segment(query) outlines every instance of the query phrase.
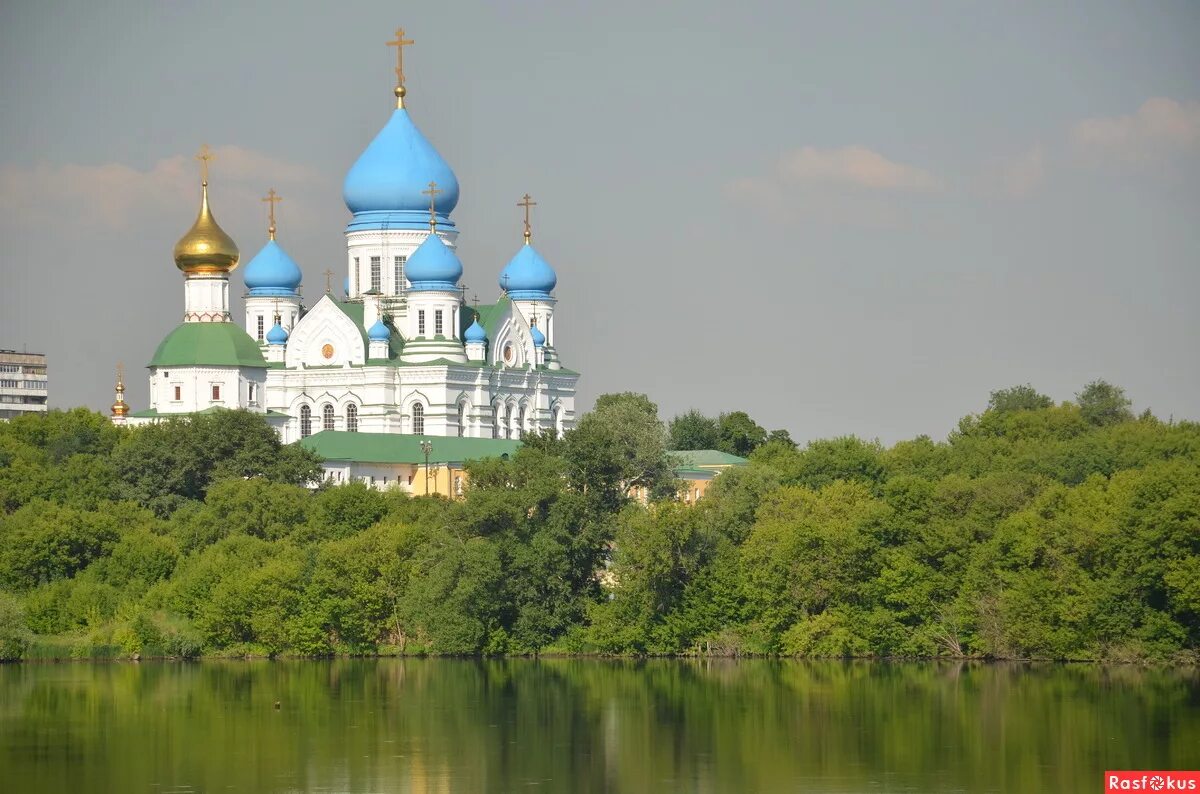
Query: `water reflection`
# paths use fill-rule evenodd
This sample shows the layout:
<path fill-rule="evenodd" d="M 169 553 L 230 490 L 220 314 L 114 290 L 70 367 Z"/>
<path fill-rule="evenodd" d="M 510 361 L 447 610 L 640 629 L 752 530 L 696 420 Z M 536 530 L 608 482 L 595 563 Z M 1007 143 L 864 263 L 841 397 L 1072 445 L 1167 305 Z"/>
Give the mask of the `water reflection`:
<path fill-rule="evenodd" d="M 1200 741 L 1200 683 L 1192 672 L 1084 666 L 741 661 L 449 660 L 338 660 L 329 661 L 20 665 L 0 667 L 0 756 L 5 790 L 28 792 L 97 791 L 393 792 L 549 790 L 566 791 L 1097 791 L 1103 769 L 1195 767 Z"/>

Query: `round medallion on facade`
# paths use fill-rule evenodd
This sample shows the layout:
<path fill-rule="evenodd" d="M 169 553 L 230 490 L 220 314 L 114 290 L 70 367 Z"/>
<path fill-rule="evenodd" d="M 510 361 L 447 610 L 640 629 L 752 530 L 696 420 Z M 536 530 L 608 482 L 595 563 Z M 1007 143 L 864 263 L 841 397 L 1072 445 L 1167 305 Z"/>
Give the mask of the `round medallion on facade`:
<path fill-rule="evenodd" d="M 331 359 L 334 354 L 334 347 L 328 343 L 323 346 L 321 351 L 322 355 L 325 359 Z"/>

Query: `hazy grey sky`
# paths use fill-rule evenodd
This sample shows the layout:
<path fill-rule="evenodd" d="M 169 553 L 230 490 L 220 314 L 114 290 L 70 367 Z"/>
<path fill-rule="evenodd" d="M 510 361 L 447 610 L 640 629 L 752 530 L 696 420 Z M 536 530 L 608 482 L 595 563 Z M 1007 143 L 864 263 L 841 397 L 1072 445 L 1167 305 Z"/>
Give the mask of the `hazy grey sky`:
<path fill-rule="evenodd" d="M 455 213 L 469 294 L 494 299 L 497 274 L 522 241 L 518 197 L 527 190 L 536 198 L 535 243 L 559 273 L 558 345 L 565 364 L 582 371 L 580 408 L 608 391 L 644 390 L 668 416 L 693 406 L 708 412 L 739 409 L 800 439 L 851 433 L 888 442 L 921 433 L 943 438 L 963 413 L 982 409 L 990 389 L 1027 382 L 1062 400 L 1097 376 L 1124 385 L 1140 409 L 1200 419 L 1200 3 L 894 3 L 700 2 L 358 3 L 12 2 L 0 3 L 0 345 L 49 353 L 52 405 L 106 407 L 118 359 L 130 368 L 130 403 L 146 406 L 144 363 L 182 314 L 183 287 L 170 252 L 197 212 L 195 152 L 204 141 L 218 152 L 211 180 L 214 213 L 248 260 L 266 240 L 262 194 L 280 191 L 279 240 L 303 268 L 308 303 L 320 297 L 326 268 L 344 272 L 342 177 L 392 111 L 393 52 L 383 44 L 400 25 L 417 41 L 406 56 L 410 112 L 459 177 L 463 195 Z"/>

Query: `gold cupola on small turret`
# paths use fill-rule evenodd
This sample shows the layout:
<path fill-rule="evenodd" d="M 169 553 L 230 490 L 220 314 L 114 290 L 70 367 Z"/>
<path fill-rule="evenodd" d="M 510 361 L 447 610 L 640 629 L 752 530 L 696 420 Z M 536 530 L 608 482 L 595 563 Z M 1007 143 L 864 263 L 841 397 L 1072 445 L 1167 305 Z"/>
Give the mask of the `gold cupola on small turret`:
<path fill-rule="evenodd" d="M 186 274 L 205 274 L 226 273 L 235 269 L 239 261 L 239 251 L 234 241 L 217 223 L 210 212 L 208 198 L 208 162 L 213 158 L 206 144 L 197 157 L 201 162 L 202 182 L 202 201 L 198 217 L 192 227 L 176 244 L 174 250 L 174 259 L 177 267 Z"/>

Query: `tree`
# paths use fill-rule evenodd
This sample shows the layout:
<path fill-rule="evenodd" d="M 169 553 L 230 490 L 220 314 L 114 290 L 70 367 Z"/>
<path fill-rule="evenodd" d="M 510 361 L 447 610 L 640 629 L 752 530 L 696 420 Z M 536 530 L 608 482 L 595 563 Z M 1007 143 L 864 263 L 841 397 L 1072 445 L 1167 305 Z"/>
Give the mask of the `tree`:
<path fill-rule="evenodd" d="M 1009 413 L 1020 411 L 1036 410 L 1053 406 L 1053 400 L 1049 397 L 1036 391 L 1031 385 L 1027 384 L 998 390 L 991 392 L 987 410 L 999 413 Z"/>
<path fill-rule="evenodd" d="M 742 457 L 746 457 L 756 448 L 765 442 L 767 438 L 766 430 L 753 421 L 749 415 L 742 411 L 736 411 L 721 414 L 718 420 L 719 426 L 719 438 L 718 449 Z"/>
<path fill-rule="evenodd" d="M 583 416 L 575 428 L 566 435 L 564 442 L 564 455 L 571 484 L 582 490 L 594 492 L 608 508 L 615 509 L 634 487 L 644 487 L 657 497 L 674 494 L 674 481 L 666 449 L 666 433 L 657 413 L 657 406 L 644 394 L 627 393 L 600 395 L 593 411 Z"/>
<path fill-rule="evenodd" d="M 770 431 L 766 439 L 767 443 L 776 443 L 790 447 L 794 450 L 797 446 L 796 442 L 792 439 L 788 430 L 783 428 Z"/>
<path fill-rule="evenodd" d="M 707 416 L 695 409 L 691 409 L 671 420 L 668 426 L 669 439 L 668 444 L 669 449 L 676 451 L 717 449 L 720 441 L 720 426 L 718 420 Z"/>
<path fill-rule="evenodd" d="M 1091 425 L 1102 426 L 1124 422 L 1132 419 L 1131 402 L 1126 396 L 1123 388 L 1108 383 L 1102 380 L 1096 380 L 1086 385 L 1076 397 L 1083 416 Z"/>

